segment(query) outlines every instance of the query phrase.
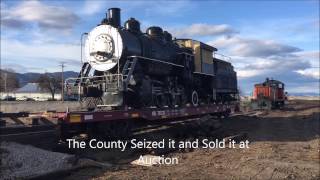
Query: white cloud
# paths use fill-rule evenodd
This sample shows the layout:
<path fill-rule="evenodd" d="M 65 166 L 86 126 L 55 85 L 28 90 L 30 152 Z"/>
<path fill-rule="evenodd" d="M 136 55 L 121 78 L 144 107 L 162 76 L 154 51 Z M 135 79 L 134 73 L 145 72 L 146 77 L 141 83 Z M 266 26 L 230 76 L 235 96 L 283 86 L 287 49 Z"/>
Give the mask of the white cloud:
<path fill-rule="evenodd" d="M 80 13 L 84 14 L 85 15 L 92 15 L 98 13 L 102 13 L 106 11 L 106 6 L 107 8 L 106 1 L 98 1 L 86 0 L 83 7 L 82 11 Z"/>
<path fill-rule="evenodd" d="M 315 95 L 320 95 L 319 92 L 319 88 L 320 86 L 319 81 L 317 82 L 303 82 L 290 83 L 286 84 L 286 90 L 289 94 L 309 94 L 314 96 Z"/>
<path fill-rule="evenodd" d="M 209 36 L 226 34 L 228 35 L 236 33 L 230 26 L 225 24 L 217 25 L 201 23 L 197 23 L 189 26 L 185 26 L 178 28 L 173 28 L 169 31 L 175 36 L 180 37 L 184 37 L 203 36 Z"/>
<path fill-rule="evenodd" d="M 274 78 L 284 82 L 287 86 L 286 87 L 289 92 L 298 92 L 299 89 L 303 90 L 303 93 L 313 93 L 319 90 L 319 51 L 304 51 L 299 48 L 271 40 L 245 38 L 239 34 L 232 37 L 221 37 L 208 43 L 218 48 L 228 55 L 231 55 L 232 60 L 231 61 L 236 70 L 240 86 L 245 89 L 246 93 L 250 93 L 254 84 L 262 81 L 267 77 Z M 318 88 L 312 88 L 317 84 Z M 310 84 L 309 89 L 307 84 Z"/>
<path fill-rule="evenodd" d="M 252 62 L 246 65 L 245 68 L 250 69 L 260 70 L 269 69 L 275 68 L 280 63 L 282 63 L 278 61 L 273 59 L 272 59 L 254 58 L 256 59 L 252 59 Z"/>
<path fill-rule="evenodd" d="M 306 57 L 312 59 L 319 60 L 320 56 L 320 52 L 318 51 L 302 51 L 304 52 L 300 52 L 294 53 L 297 55 Z"/>
<path fill-rule="evenodd" d="M 253 77 L 261 74 L 261 71 L 259 70 L 245 69 L 241 69 L 243 70 L 237 70 L 237 77 L 241 79 Z"/>
<path fill-rule="evenodd" d="M 262 57 L 281 56 L 289 54 L 287 53 L 292 53 L 301 51 L 301 49 L 296 47 L 279 43 L 273 40 L 248 39 L 242 38 L 238 36 L 225 36 L 209 42 L 207 43 L 216 47 L 220 47 L 228 49 L 228 53 L 232 55 L 248 57 Z"/>
<path fill-rule="evenodd" d="M 80 47 L 77 45 L 69 44 L 45 43 L 47 44 L 29 43 L 24 43 L 20 41 L 15 40 L 11 40 L 1 39 L 1 43 L 2 45 L 1 49 L 2 55 L 28 57 L 44 58 L 46 57 L 53 58 L 77 59 L 79 56 Z"/>
<path fill-rule="evenodd" d="M 295 55 L 302 58 L 308 59 L 311 64 L 312 67 L 315 68 L 319 68 L 320 66 L 320 52 L 318 51 L 300 51 L 302 52 L 292 53 Z"/>
<path fill-rule="evenodd" d="M 76 71 L 78 71 L 80 67 L 80 46 L 72 44 L 42 43 L 33 43 L 35 42 L 27 43 L 15 40 L 1 39 L 1 55 L 2 65 L 10 66 L 10 64 L 19 64 L 23 66 L 26 66 L 30 68 L 34 68 L 45 69 L 49 71 L 55 71 L 59 70 L 58 64 L 61 62 L 66 62 L 68 68 L 72 68 Z M 14 66 L 10 68 L 14 68 Z"/>
<path fill-rule="evenodd" d="M 7 27 L 15 28 L 19 28 L 30 25 L 30 22 L 37 23 L 38 27 L 46 30 L 57 30 L 61 32 L 69 32 L 78 21 L 79 17 L 72 12 L 67 9 L 63 7 L 53 6 L 47 5 L 38 1 L 24 1 L 16 6 L 9 9 L 6 8 L 2 15 L 1 24 Z"/>
<path fill-rule="evenodd" d="M 302 70 L 297 70 L 296 72 L 304 76 L 309 77 L 316 79 L 320 79 L 320 75 L 319 70 L 320 72 L 319 68 L 310 68 Z"/>
<path fill-rule="evenodd" d="M 301 57 L 295 56 L 288 56 L 286 57 L 276 57 L 268 58 L 252 57 L 248 57 L 244 60 L 241 58 L 233 58 L 232 62 L 235 67 L 239 79 L 249 79 L 259 77 L 271 77 L 269 76 L 279 77 L 281 76 L 289 79 L 291 75 L 298 76 L 297 71 L 307 69 L 311 67 L 309 61 Z M 241 63 L 237 62 L 241 60 Z"/>

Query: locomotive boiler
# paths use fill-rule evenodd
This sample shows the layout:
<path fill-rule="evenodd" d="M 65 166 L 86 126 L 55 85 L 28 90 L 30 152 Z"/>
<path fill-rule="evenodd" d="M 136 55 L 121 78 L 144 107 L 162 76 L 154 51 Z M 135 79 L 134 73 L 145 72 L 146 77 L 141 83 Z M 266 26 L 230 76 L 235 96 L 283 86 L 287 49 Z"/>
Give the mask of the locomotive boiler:
<path fill-rule="evenodd" d="M 213 103 L 222 103 L 235 101 L 238 94 L 236 73 L 230 63 L 214 57 L 216 48 L 196 40 L 188 39 L 173 39 L 170 33 L 157 26 L 153 26 L 146 29 L 146 33 L 141 32 L 140 23 L 136 19 L 131 18 L 125 22 L 122 28 L 119 8 L 110 8 L 101 23 L 89 32 L 85 44 L 85 62 L 77 79 L 73 81 L 73 86 L 78 88 L 81 93 L 82 100 L 85 101 L 90 108 L 107 106 L 127 108 L 171 107 L 194 106 Z"/>

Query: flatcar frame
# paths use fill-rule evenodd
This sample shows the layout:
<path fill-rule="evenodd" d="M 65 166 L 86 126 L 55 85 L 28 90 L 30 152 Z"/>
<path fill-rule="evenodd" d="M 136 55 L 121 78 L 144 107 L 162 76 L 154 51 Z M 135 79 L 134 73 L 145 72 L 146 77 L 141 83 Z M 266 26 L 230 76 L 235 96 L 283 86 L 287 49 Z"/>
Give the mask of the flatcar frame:
<path fill-rule="evenodd" d="M 83 133 L 84 129 L 98 123 L 102 123 L 127 121 L 145 121 L 149 122 L 165 120 L 174 121 L 183 118 L 187 118 L 198 117 L 206 115 L 211 115 L 219 117 L 223 116 L 228 117 L 232 113 L 239 111 L 239 103 L 236 101 L 231 103 L 225 104 L 214 104 L 199 106 L 191 106 L 172 108 L 155 108 L 135 109 L 119 110 L 97 111 L 77 111 L 69 112 L 65 113 L 64 117 L 59 119 L 60 133 L 61 140 L 72 137 L 72 135 Z"/>

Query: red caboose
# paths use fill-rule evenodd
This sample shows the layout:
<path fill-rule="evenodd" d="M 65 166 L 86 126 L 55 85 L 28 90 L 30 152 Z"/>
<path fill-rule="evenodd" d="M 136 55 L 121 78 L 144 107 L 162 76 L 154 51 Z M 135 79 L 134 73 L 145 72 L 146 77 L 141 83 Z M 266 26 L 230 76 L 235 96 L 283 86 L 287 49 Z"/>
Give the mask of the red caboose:
<path fill-rule="evenodd" d="M 272 108 L 278 108 L 283 107 L 286 99 L 286 94 L 284 90 L 284 83 L 280 82 L 280 81 L 267 78 L 266 81 L 261 84 L 255 84 L 253 94 L 253 100 L 259 100 L 263 99 L 269 101 L 271 105 Z"/>

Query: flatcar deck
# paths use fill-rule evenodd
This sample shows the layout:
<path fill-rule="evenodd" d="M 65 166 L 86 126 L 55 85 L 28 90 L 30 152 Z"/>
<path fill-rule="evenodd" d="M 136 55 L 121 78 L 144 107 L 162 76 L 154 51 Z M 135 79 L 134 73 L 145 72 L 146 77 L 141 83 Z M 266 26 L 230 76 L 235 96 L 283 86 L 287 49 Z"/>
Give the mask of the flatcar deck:
<path fill-rule="evenodd" d="M 195 106 L 190 106 L 174 108 L 157 108 L 135 109 L 117 110 L 95 111 L 82 111 L 66 112 L 64 118 L 59 119 L 60 131 L 60 136 L 62 140 L 81 134 L 86 134 L 96 136 L 96 135 L 100 136 L 116 138 L 124 138 L 131 135 L 133 126 L 140 124 L 145 125 L 157 123 L 164 123 L 170 121 L 176 121 L 180 119 L 189 119 L 195 117 L 199 117 L 208 115 L 221 117 L 220 116 L 226 117 L 238 109 L 238 102 L 234 102 L 229 104 L 215 104 L 193 107 Z"/>
<path fill-rule="evenodd" d="M 123 120 L 134 119 L 141 119 L 153 121 L 163 119 L 172 119 L 191 116 L 201 115 L 205 114 L 220 115 L 228 115 L 236 110 L 238 104 L 232 103 L 234 104 L 214 104 L 210 105 L 193 107 L 193 106 L 188 107 L 174 108 L 154 108 L 142 109 L 136 110 L 138 109 L 119 110 L 101 111 L 83 111 L 67 112 L 62 122 L 63 124 L 78 123 L 85 123 L 107 121 Z"/>

